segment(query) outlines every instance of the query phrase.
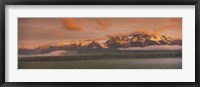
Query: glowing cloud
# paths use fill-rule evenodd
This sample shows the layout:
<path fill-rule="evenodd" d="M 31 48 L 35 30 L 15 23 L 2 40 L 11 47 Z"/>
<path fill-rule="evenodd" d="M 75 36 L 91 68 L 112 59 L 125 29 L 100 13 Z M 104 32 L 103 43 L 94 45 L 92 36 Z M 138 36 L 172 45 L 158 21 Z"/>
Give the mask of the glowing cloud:
<path fill-rule="evenodd" d="M 108 28 L 111 24 L 102 19 L 96 19 L 96 22 L 99 26 L 98 30 L 99 29 L 103 30 L 107 29 L 107 26 Z"/>
<path fill-rule="evenodd" d="M 129 35 L 129 33 L 122 32 L 118 33 L 108 34 L 107 37 L 111 37 L 120 36 L 125 36 Z"/>
<path fill-rule="evenodd" d="M 158 36 L 156 35 L 160 35 L 161 29 L 155 29 L 153 33 L 153 35 Z"/>
<path fill-rule="evenodd" d="M 136 30 L 132 33 L 130 34 L 146 34 L 150 35 L 154 33 L 153 32 L 147 29 L 139 29 L 141 30 Z"/>
<path fill-rule="evenodd" d="M 60 21 L 62 21 L 64 25 L 67 30 L 79 31 L 83 31 L 83 30 L 82 26 L 76 23 L 75 22 L 73 18 L 64 18 Z"/>

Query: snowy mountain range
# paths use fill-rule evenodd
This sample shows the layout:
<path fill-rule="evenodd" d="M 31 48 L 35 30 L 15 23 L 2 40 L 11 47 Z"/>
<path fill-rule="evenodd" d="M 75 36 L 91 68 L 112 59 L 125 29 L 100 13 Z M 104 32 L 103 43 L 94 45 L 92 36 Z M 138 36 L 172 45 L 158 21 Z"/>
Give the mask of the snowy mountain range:
<path fill-rule="evenodd" d="M 71 51 L 89 50 L 112 49 L 124 48 L 133 47 L 145 47 L 155 45 L 182 45 L 182 40 L 178 39 L 171 39 L 168 37 L 164 35 L 158 35 L 140 34 L 131 34 L 127 35 L 124 35 L 110 36 L 109 39 L 102 43 L 99 42 L 94 40 L 95 41 L 69 41 L 61 43 L 46 45 L 40 46 L 36 48 L 31 49 L 25 48 L 20 48 L 18 49 L 18 53 L 23 55 L 36 54 L 48 53 L 54 51 L 62 50 Z"/>

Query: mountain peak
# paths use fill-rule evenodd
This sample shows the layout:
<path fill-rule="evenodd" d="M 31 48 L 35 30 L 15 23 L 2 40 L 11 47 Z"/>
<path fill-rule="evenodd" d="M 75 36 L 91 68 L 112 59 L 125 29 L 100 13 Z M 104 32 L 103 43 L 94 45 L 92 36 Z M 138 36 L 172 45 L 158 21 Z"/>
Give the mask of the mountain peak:
<path fill-rule="evenodd" d="M 120 48 L 137 47 L 144 47 L 154 45 L 182 45 L 182 40 L 173 40 L 168 37 L 164 35 L 152 34 L 153 35 L 143 33 L 139 34 L 139 33 L 137 34 L 121 35 L 109 37 L 110 38 L 103 43 L 99 43 L 97 40 L 89 41 L 80 40 L 78 41 L 67 41 L 62 43 L 52 44 L 51 44 L 40 46 L 34 49 L 19 48 L 19 54 L 38 54 L 52 52 L 50 51 L 63 50 L 71 51 L 94 49 L 115 49 Z"/>

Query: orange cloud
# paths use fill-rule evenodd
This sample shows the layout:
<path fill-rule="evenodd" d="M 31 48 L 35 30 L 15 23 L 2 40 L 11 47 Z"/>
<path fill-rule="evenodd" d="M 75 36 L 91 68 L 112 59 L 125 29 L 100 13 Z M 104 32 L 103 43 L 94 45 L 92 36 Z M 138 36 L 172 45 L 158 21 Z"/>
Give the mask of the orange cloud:
<path fill-rule="evenodd" d="M 140 30 L 136 30 L 131 34 L 147 34 L 151 35 L 153 32 L 147 29 L 138 29 Z"/>
<path fill-rule="evenodd" d="M 126 36 L 130 34 L 125 32 L 122 32 L 118 33 L 108 34 L 107 37 L 111 37 L 120 36 Z"/>
<path fill-rule="evenodd" d="M 162 30 L 160 29 L 155 29 L 153 33 L 153 35 L 160 35 L 160 34 Z"/>
<path fill-rule="evenodd" d="M 82 26 L 76 23 L 75 22 L 73 18 L 63 18 L 62 21 L 64 25 L 67 30 L 79 31 L 83 31 L 83 30 Z"/>
<path fill-rule="evenodd" d="M 99 29 L 104 30 L 111 25 L 111 24 L 102 19 L 96 19 L 96 23 L 101 27 L 97 29 Z"/>
<path fill-rule="evenodd" d="M 160 29 L 170 29 L 171 28 L 176 29 L 180 29 L 181 31 L 182 27 L 182 18 L 173 18 L 175 19 L 170 19 L 171 24 L 167 26 L 160 26 Z"/>

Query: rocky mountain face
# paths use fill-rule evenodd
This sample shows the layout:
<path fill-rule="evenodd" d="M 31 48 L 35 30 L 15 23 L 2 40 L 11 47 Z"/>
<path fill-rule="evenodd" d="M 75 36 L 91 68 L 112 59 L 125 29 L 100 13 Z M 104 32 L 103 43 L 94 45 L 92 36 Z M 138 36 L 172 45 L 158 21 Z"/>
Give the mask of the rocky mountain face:
<path fill-rule="evenodd" d="M 122 35 L 109 37 L 109 39 L 104 43 L 100 43 L 97 41 L 84 41 L 68 42 L 60 43 L 56 44 L 48 45 L 41 46 L 33 49 L 19 48 L 18 51 L 19 54 L 27 55 L 32 54 L 37 54 L 48 53 L 54 51 L 60 50 L 73 51 L 86 50 L 103 49 L 115 49 L 119 48 L 136 47 L 144 47 L 154 45 L 182 45 L 182 40 L 173 40 L 166 36 L 162 35 L 157 35 L 139 34 L 132 34 L 128 35 Z"/>
<path fill-rule="evenodd" d="M 114 36 L 110 38 L 110 39 L 106 41 L 106 45 L 110 48 L 119 48 L 134 47 L 144 47 L 152 45 L 182 45 L 182 40 L 173 40 L 166 36 L 162 35 L 156 35 L 140 34 L 132 34 L 134 35 L 120 36 Z"/>

